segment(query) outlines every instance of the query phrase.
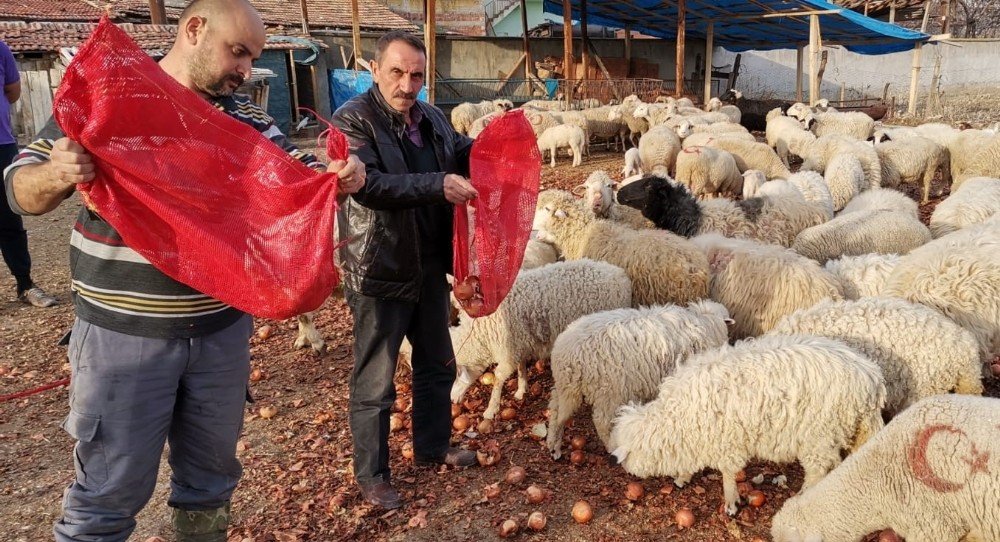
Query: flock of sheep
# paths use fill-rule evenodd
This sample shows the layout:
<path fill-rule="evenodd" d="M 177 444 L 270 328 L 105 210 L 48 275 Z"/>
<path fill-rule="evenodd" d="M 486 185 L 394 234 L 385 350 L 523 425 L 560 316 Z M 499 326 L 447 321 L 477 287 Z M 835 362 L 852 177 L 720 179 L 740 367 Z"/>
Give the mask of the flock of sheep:
<path fill-rule="evenodd" d="M 625 149 L 624 182 L 616 184 L 604 170 L 595 172 L 573 193 L 557 190 L 542 191 L 521 274 L 496 314 L 473 320 L 463 314 L 451 333 L 460 372 L 451 396 L 457 402 L 480 374 L 492 368 L 496 376 L 485 419 L 497 415 L 505 379 L 517 372 L 517 400 L 525 397 L 527 361 L 549 357 L 553 377 L 547 445 L 554 459 L 562 455 L 563 425 L 584 403 L 589 404 L 599 439 L 627 472 L 640 477 L 671 476 L 680 487 L 705 467 L 722 472 L 725 511 L 735 515 L 739 501 L 736 476 L 751 460 L 800 463 L 806 473 L 802 490 L 773 517 L 772 536 L 778 542 L 852 542 L 889 527 L 911 542 L 1000 541 L 1000 400 L 981 397 L 984 379 L 1000 377 L 1000 136 L 989 130 L 958 130 L 940 123 L 908 128 L 880 127 L 867 115 L 799 104 L 768 113 L 764 144 L 740 125 L 740 109 L 713 99 L 705 112 L 684 99 L 650 104 L 629 96 L 622 104 L 562 112 L 556 103 L 530 102 L 523 107 L 543 150 L 570 149 L 577 166 L 594 138 Z M 922 184 L 925 202 L 937 170 L 951 186 L 951 195 L 937 206 L 927 228 L 918 218 L 916 202 L 895 189 L 902 183 Z M 486 102 L 456 107 L 452 117 L 457 129 L 473 135 L 512 104 Z M 804 160 L 800 173 L 788 170 L 792 154 Z"/>

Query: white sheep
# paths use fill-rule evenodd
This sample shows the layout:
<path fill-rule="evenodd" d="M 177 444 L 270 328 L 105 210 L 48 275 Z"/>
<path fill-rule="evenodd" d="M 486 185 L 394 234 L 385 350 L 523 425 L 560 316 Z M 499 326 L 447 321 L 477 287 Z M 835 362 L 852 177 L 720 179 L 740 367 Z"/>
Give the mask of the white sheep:
<path fill-rule="evenodd" d="M 558 251 L 551 244 L 533 239 L 529 239 L 525 249 L 524 255 L 522 260 L 521 269 L 524 270 L 537 268 L 548 264 L 557 262 L 559 258 Z"/>
<path fill-rule="evenodd" d="M 717 234 L 705 234 L 691 239 L 692 243 L 704 251 L 709 263 L 711 278 L 709 294 L 710 298 L 726 306 L 735 321 L 731 334 L 736 339 L 755 336 L 770 330 L 785 316 L 798 310 L 810 307 L 825 299 L 842 300 L 837 280 L 815 262 L 782 247 L 747 240 L 727 238 Z"/>
<path fill-rule="evenodd" d="M 936 238 L 971 225 L 982 223 L 994 216 L 1000 214 L 1000 179 L 983 177 L 968 179 L 944 200 L 937 205 L 931 216 L 929 225 L 932 235 Z"/>
<path fill-rule="evenodd" d="M 464 102 L 457 105 L 451 112 L 451 117 L 452 123 L 456 131 L 462 134 L 467 134 L 473 122 L 478 119 L 490 113 L 509 110 L 508 104 L 512 105 L 508 100 L 495 100 L 493 101 L 482 101 L 478 103 Z"/>
<path fill-rule="evenodd" d="M 786 181 L 799 190 L 805 200 L 815 205 L 823 211 L 827 221 L 834 217 L 834 207 L 833 198 L 824 178 L 821 174 L 811 171 L 801 171 L 791 175 Z"/>
<path fill-rule="evenodd" d="M 879 210 L 890 210 L 905 213 L 916 219 L 919 218 L 917 202 L 906 195 L 896 190 L 884 188 L 878 188 L 865 191 L 850 200 L 838 214 L 840 216 L 852 213 Z"/>
<path fill-rule="evenodd" d="M 853 112 L 829 112 L 812 114 L 804 120 L 817 137 L 827 135 L 845 135 L 857 140 L 864 141 L 873 135 L 875 121 L 870 116 L 862 112 L 857 111 Z"/>
<path fill-rule="evenodd" d="M 839 282 L 845 299 L 853 300 L 881 295 L 892 271 L 902 258 L 895 254 L 865 254 L 858 256 L 844 256 L 840 258 L 827 261 L 824 268 L 834 276 Z"/>
<path fill-rule="evenodd" d="M 547 111 L 564 111 L 566 107 L 564 100 L 531 100 L 520 106 L 524 108 Z"/>
<path fill-rule="evenodd" d="M 590 125 L 586 116 L 580 111 L 572 111 L 556 112 L 549 112 L 553 118 L 561 124 L 576 126 L 582 130 L 584 135 L 583 156 L 590 156 L 589 146 L 590 138 Z"/>
<path fill-rule="evenodd" d="M 731 154 L 723 150 L 710 147 L 686 147 L 677 155 L 676 164 L 676 180 L 688 187 L 692 194 L 696 196 L 727 194 L 742 194 L 742 184 L 743 178 L 734 158 Z"/>
<path fill-rule="evenodd" d="M 685 303 L 706 297 L 708 290 L 708 263 L 701 251 L 685 239 L 667 232 L 646 229 L 636 230 L 610 221 L 597 219 L 591 210 L 567 192 L 551 190 L 541 201 L 542 206 L 536 211 L 534 229 L 538 230 L 538 239 L 554 244 L 566 260 L 585 258 L 606 261 L 623 268 L 633 282 L 633 306 L 673 303 Z"/>
<path fill-rule="evenodd" d="M 570 125 L 558 125 L 547 129 L 538 137 L 537 144 L 543 158 L 547 150 L 551 155 L 551 167 L 556 167 L 556 155 L 559 148 L 568 148 L 572 156 L 572 167 L 581 165 L 583 148 L 586 143 L 584 132 L 579 127 Z"/>
<path fill-rule="evenodd" d="M 527 388 L 526 361 L 548 357 L 555 339 L 571 322 L 587 314 L 629 306 L 632 297 L 630 281 L 623 270 L 607 263 L 588 260 L 578 260 L 570 262 L 559 262 L 520 272 L 507 296 L 493 314 L 473 320 L 460 310 L 460 325 L 449 329 L 458 367 L 458 375 L 452 387 L 451 398 L 454 403 L 460 402 L 468 387 L 487 369 L 496 363 L 494 386 L 489 403 L 483 417 L 492 420 L 498 412 L 504 383 L 516 370 L 518 374 L 518 387 L 514 398 L 521 401 Z"/>
<path fill-rule="evenodd" d="M 983 542 L 1000 540 L 1000 468 L 996 465 L 1000 452 L 997 417 L 1000 400 L 973 396 L 946 395 L 928 398 L 914 405 L 896 417 L 882 430 L 816 485 L 785 502 L 772 521 L 771 533 L 775 542 L 858 542 L 871 533 L 889 528 L 910 542 Z"/>
<path fill-rule="evenodd" d="M 619 148 L 617 143 L 621 142 L 621 147 L 624 151 L 626 137 L 629 133 L 629 128 L 623 118 L 611 120 L 610 115 L 611 111 L 615 110 L 616 106 L 605 106 L 601 107 L 581 110 L 579 114 L 586 118 L 587 126 L 586 132 L 588 137 L 592 137 L 605 140 L 609 145 L 613 144 L 615 149 Z"/>
<path fill-rule="evenodd" d="M 884 426 L 880 413 L 887 395 L 879 366 L 844 344 L 827 338 L 804 336 L 767 336 L 696 354 L 663 381 L 656 399 L 642 406 L 632 404 L 622 407 L 614 420 L 610 444 L 614 455 L 628 473 L 641 477 L 672 476 L 680 486 L 705 467 L 721 471 L 726 512 L 733 516 L 737 511 L 737 473 L 753 459 L 783 463 L 799 460 L 805 472 L 803 489 L 814 485 L 841 462 L 841 450 L 859 447 Z"/>
<path fill-rule="evenodd" d="M 962 229 L 932 241 L 912 251 L 902 259 L 889 276 L 884 293 L 922 304 L 937 309 L 974 334 L 980 342 L 980 354 L 985 370 L 996 356 L 1000 356 L 1000 220 L 994 219 L 985 223 Z"/>
<path fill-rule="evenodd" d="M 929 396 L 953 392 L 964 394 L 981 395 L 983 391 L 978 343 L 973 335 L 936 310 L 900 299 L 889 297 L 874 297 L 853 301 L 825 301 L 785 317 L 768 333 L 784 335 L 815 335 L 839 340 L 865 354 L 879 365 L 885 378 L 887 392 L 886 409 L 891 415 L 900 412 L 911 404 Z"/>
<path fill-rule="evenodd" d="M 717 138 L 707 142 L 708 146 L 725 150 L 733 155 L 740 170 L 754 169 L 762 171 L 768 179 L 782 178 L 787 179 L 791 174 L 774 151 L 765 143 L 752 142 L 726 138 Z"/>
<path fill-rule="evenodd" d="M 585 316 L 569 325 L 556 339 L 551 356 L 553 386 L 549 407 L 547 446 L 555 460 L 561 457 L 562 436 L 565 424 L 585 401 L 592 406 L 592 417 L 599 439 L 607 447 L 611 429 L 611 423 L 617 408 L 631 401 L 645 402 L 655 398 L 660 382 L 691 354 L 726 344 L 728 312 L 721 304 L 704 300 L 690 304 L 686 309 L 672 304 L 606 311 Z"/>
<path fill-rule="evenodd" d="M 729 122 L 706 124 L 694 124 L 689 120 L 683 119 L 678 125 L 674 126 L 676 133 L 683 139 L 692 135 L 701 133 L 718 134 L 728 134 L 734 138 L 736 133 L 744 136 L 749 134 L 748 130 L 742 125 Z"/>
<path fill-rule="evenodd" d="M 596 170 L 589 175 L 585 183 L 576 188 L 584 190 L 584 201 L 597 218 L 608 219 L 628 226 L 635 229 L 655 228 L 651 221 L 642 216 L 641 212 L 636 209 L 621 205 L 615 201 L 614 190 L 616 184 L 604 170 Z"/>
<path fill-rule="evenodd" d="M 623 102 L 622 104 L 609 110 L 608 119 L 614 121 L 620 120 L 624 121 L 629 131 L 629 139 L 633 147 L 637 146 L 639 138 L 650 128 L 648 119 L 637 117 L 634 114 L 639 102 Z"/>
<path fill-rule="evenodd" d="M 866 185 L 862 188 L 867 190 L 881 186 L 881 167 L 877 153 L 872 145 L 867 142 L 855 140 L 847 136 L 839 135 L 826 135 L 807 143 L 803 143 L 797 154 L 803 158 L 802 170 L 811 170 L 823 173 L 830 162 L 834 157 L 843 154 L 851 154 L 857 157 L 860 162 L 865 174 Z"/>
<path fill-rule="evenodd" d="M 976 153 L 972 155 L 967 167 L 964 167 L 955 183 L 960 186 L 969 179 L 979 177 L 1000 177 L 1000 136 L 994 135 L 988 138 L 980 149 Z"/>
<path fill-rule="evenodd" d="M 525 109 L 523 113 L 531 126 L 536 138 L 540 136 L 547 129 L 562 124 L 551 112 Z"/>
<path fill-rule="evenodd" d="M 767 181 L 766 177 L 761 171 L 750 169 L 743 173 L 743 191 L 742 196 L 744 200 L 749 199 L 758 195 L 761 188 Z"/>
<path fill-rule="evenodd" d="M 643 175 L 644 171 L 640 153 L 638 147 L 634 147 L 626 150 L 624 157 L 624 166 L 622 170 L 623 177 L 629 177 L 635 175 Z"/>
<path fill-rule="evenodd" d="M 680 140 L 672 128 L 664 126 L 653 126 L 640 138 L 638 147 L 642 163 L 649 171 L 667 173 L 674 170 L 676 158 L 681 149 Z"/>
<path fill-rule="evenodd" d="M 824 179 L 830 191 L 833 203 L 834 211 L 840 211 L 867 186 L 864 170 L 859 159 L 853 154 L 846 153 L 834 156 L 827 165 L 824 175 Z"/>
<path fill-rule="evenodd" d="M 756 138 L 752 134 L 744 132 L 734 132 L 714 133 L 698 132 L 684 138 L 682 142 L 682 147 L 706 146 L 712 141 L 719 139 L 733 139 L 750 142 L 756 142 Z"/>
<path fill-rule="evenodd" d="M 881 165 L 881 178 L 882 186 L 896 188 L 902 183 L 923 185 L 922 203 L 928 203 L 931 183 L 937 171 L 941 170 L 944 183 L 950 185 L 949 160 L 948 149 L 926 138 L 915 137 L 899 141 L 888 141 L 874 146 Z"/>
<path fill-rule="evenodd" d="M 732 123 L 739 124 L 742 117 L 742 112 L 737 106 L 729 104 L 723 104 L 719 98 L 713 96 L 706 105 L 706 110 L 710 112 L 719 112 L 727 115 Z"/>
<path fill-rule="evenodd" d="M 491 122 L 501 117 L 504 114 L 501 112 L 493 112 L 476 119 L 476 120 L 471 123 L 467 135 L 471 138 L 475 139 Z"/>
<path fill-rule="evenodd" d="M 773 116 L 767 120 L 765 132 L 766 143 L 775 150 L 785 167 L 789 166 L 788 157 L 790 153 L 798 155 L 807 145 L 816 139 L 815 135 L 803 127 L 801 123 L 792 117 L 780 115 L 780 109 L 776 109 L 778 115 Z"/>
<path fill-rule="evenodd" d="M 906 213 L 888 210 L 872 210 L 843 214 L 826 223 L 811 227 L 799 233 L 791 247 L 796 252 L 824 264 L 826 261 L 844 256 L 856 256 L 870 253 L 889 254 L 906 254 L 932 239 L 930 232 L 919 220 Z"/>

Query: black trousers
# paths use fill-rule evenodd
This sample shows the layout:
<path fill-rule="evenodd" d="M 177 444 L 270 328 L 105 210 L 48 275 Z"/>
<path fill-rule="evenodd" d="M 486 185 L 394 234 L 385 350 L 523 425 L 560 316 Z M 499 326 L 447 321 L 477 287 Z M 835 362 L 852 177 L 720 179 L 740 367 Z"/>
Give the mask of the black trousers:
<path fill-rule="evenodd" d="M 18 282 L 18 290 L 26 289 L 30 284 L 30 276 L 31 262 L 28 250 L 27 236 L 23 224 L 22 217 L 12 211 L 7 200 L 5 193 L 0 193 L 0 252 L 7 266 Z M 11 164 L 18 152 L 17 144 L 0 145 L 0 176 L 5 168 Z"/>
<path fill-rule="evenodd" d="M 450 313 L 449 288 L 445 277 L 447 267 L 442 258 L 428 259 L 422 262 L 422 283 L 419 302 L 415 303 L 369 297 L 348 290 L 344 295 L 353 316 L 355 365 L 350 385 L 350 422 L 354 451 L 353 457 L 355 477 L 359 484 L 366 486 L 390 479 L 388 438 L 390 410 L 396 396 L 393 382 L 399 349 L 404 336 L 410 341 L 413 349 L 411 361 L 413 401 L 412 415 L 413 449 L 416 458 L 439 456 L 448 449 L 451 433 L 450 392 L 456 373 L 453 350 L 448 330 Z"/>

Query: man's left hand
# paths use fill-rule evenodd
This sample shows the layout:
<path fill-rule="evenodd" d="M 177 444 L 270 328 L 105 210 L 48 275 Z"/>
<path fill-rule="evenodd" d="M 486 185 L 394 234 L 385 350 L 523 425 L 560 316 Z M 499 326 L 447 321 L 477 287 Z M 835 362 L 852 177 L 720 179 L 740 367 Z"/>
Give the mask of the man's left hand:
<path fill-rule="evenodd" d="M 339 180 L 338 189 L 338 196 L 356 193 L 362 189 L 365 183 L 366 173 L 365 166 L 357 156 L 350 154 L 348 160 L 336 160 L 330 163 L 327 167 L 327 172 L 331 172 L 337 175 Z"/>

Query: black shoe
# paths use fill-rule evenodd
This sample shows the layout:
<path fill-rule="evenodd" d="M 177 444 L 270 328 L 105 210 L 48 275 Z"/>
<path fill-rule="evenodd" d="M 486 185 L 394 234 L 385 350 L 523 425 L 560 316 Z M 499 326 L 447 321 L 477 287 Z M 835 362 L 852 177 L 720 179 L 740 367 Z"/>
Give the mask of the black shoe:
<path fill-rule="evenodd" d="M 415 457 L 415 464 L 425 466 L 434 466 L 443 464 L 456 467 L 470 467 L 478 464 L 476 453 L 472 451 L 453 447 L 449 447 L 444 453 L 436 457 Z"/>
<path fill-rule="evenodd" d="M 402 497 L 389 482 L 380 482 L 370 486 L 363 486 L 359 485 L 362 495 L 367 502 L 388 510 L 396 509 L 402 506 Z"/>

